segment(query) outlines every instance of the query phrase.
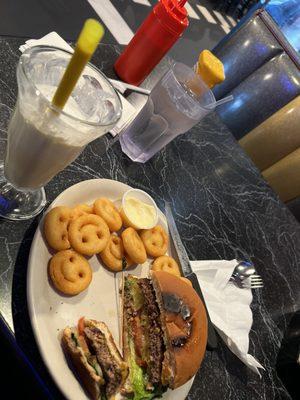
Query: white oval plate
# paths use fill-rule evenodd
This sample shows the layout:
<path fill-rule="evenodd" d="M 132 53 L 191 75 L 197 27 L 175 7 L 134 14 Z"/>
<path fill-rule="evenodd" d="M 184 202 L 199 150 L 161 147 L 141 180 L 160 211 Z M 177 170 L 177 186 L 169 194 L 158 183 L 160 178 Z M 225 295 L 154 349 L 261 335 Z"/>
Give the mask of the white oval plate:
<path fill-rule="evenodd" d="M 44 240 L 42 232 L 43 224 L 43 218 L 36 231 L 31 247 L 28 265 L 27 282 L 27 297 L 31 322 L 36 340 L 43 359 L 49 371 L 56 383 L 68 400 L 83 400 L 87 399 L 86 393 L 68 366 L 60 344 L 61 332 L 68 325 L 73 327 L 81 316 L 103 321 L 108 325 L 117 344 L 119 344 L 119 334 L 118 311 L 119 304 L 118 291 L 121 273 L 116 276 L 102 267 L 99 259 L 95 256 L 89 259 L 90 264 L 93 270 L 93 279 L 88 289 L 76 296 L 71 297 L 60 294 L 54 290 L 49 281 L 47 270 L 48 262 L 52 255 Z M 90 204 L 100 197 L 106 197 L 115 202 L 119 202 L 125 192 L 132 187 L 117 181 L 102 179 L 94 179 L 81 182 L 69 188 L 63 192 L 54 200 L 49 209 L 59 205 L 73 206 L 84 203 Z M 182 400 L 187 396 L 193 381 L 192 379 L 183 386 L 173 391 L 169 390 L 164 394 L 163 399 Z M 149 268 L 150 260 L 130 272 L 139 276 L 147 276 Z M 159 222 L 167 231 L 167 224 L 164 216 L 159 210 Z"/>

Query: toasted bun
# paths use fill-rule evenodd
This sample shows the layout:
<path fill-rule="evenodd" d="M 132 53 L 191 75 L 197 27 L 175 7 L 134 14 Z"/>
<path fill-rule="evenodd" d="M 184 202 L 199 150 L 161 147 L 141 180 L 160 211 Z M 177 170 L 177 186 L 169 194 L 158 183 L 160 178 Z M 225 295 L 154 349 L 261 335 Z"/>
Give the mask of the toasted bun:
<path fill-rule="evenodd" d="M 80 347 L 76 347 L 76 346 L 72 338 L 72 333 L 77 336 L 77 330 L 74 328 L 66 327 L 63 332 L 62 340 L 62 344 L 65 351 L 71 359 L 77 373 L 84 386 L 91 396 L 92 400 L 98 400 L 100 397 L 100 385 L 104 384 L 103 378 L 96 374 L 92 366 L 88 363 L 83 351 Z"/>
<path fill-rule="evenodd" d="M 155 289 L 162 316 L 162 323 L 167 339 L 167 350 L 165 355 L 164 366 L 170 370 L 168 383 L 171 388 L 176 388 L 184 384 L 195 375 L 201 364 L 205 352 L 207 340 L 207 320 L 205 308 L 201 300 L 194 289 L 180 278 L 163 271 L 153 271 L 151 275 L 154 289 Z M 185 321 L 180 313 L 167 311 L 164 302 L 165 295 L 177 296 L 188 308 L 190 312 L 190 316 Z M 174 345 L 174 338 L 179 337 L 188 321 L 190 324 L 190 331 L 183 344 L 179 346 Z"/>

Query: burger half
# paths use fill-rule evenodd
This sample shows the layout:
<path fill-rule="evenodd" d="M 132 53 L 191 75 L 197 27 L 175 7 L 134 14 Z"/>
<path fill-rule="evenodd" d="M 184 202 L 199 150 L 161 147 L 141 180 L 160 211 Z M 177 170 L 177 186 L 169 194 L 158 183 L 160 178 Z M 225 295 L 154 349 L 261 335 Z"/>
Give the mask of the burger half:
<path fill-rule="evenodd" d="M 125 278 L 123 298 L 123 346 L 124 358 L 129 368 L 129 374 L 124 388 L 125 392 L 135 400 L 150 399 L 161 396 L 168 388 L 174 389 L 182 385 L 194 376 L 201 364 L 205 351 L 207 339 L 207 321 L 205 309 L 200 299 L 194 289 L 180 278 L 165 272 L 158 271 L 151 274 L 151 279 L 145 278 L 138 278 L 130 275 Z"/>
<path fill-rule="evenodd" d="M 65 351 L 71 359 L 76 372 L 84 387 L 93 400 L 115 400 L 124 384 L 128 374 L 128 369 L 126 364 L 123 360 L 108 328 L 105 323 L 85 318 L 80 318 L 77 329 L 68 327 L 63 330 L 62 344 Z"/>

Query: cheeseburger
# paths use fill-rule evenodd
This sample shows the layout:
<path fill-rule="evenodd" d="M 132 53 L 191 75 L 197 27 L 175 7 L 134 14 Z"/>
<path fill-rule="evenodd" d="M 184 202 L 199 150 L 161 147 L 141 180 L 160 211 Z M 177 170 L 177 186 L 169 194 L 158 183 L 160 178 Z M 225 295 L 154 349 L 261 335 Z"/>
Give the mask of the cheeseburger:
<path fill-rule="evenodd" d="M 103 399 L 116 400 L 121 399 L 146 400 L 160 397 L 168 388 L 176 389 L 192 378 L 200 367 L 205 351 L 207 339 L 207 321 L 205 309 L 200 299 L 194 289 L 180 278 L 163 271 L 156 271 L 151 273 L 151 278 L 140 278 L 130 275 L 125 277 L 122 293 L 123 307 L 123 358 L 120 354 L 108 329 L 104 323 L 86 319 L 81 319 L 77 329 L 68 327 L 64 330 L 63 337 L 64 348 L 69 355 L 82 383 L 93 399 Z"/>

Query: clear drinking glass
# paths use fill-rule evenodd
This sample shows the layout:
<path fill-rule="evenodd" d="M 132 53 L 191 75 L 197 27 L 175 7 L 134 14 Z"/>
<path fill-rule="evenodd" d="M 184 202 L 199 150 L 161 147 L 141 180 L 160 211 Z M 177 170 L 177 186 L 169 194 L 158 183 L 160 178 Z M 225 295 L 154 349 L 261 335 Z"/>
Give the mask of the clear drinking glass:
<path fill-rule="evenodd" d="M 97 68 L 90 64 L 86 66 L 63 110 L 57 109 L 51 104 L 51 100 L 64 72 L 72 54 L 64 50 L 53 47 L 43 46 L 37 46 L 25 51 L 20 58 L 17 68 L 18 98 L 8 129 L 8 139 L 5 162 L 1 165 L 0 178 L 0 215 L 11 220 L 27 219 L 37 215 L 47 202 L 43 186 L 75 159 L 88 143 L 108 132 L 116 123 L 120 117 L 122 112 L 121 102 L 119 96 L 109 81 Z"/>
<path fill-rule="evenodd" d="M 145 105 L 133 121 L 122 133 L 120 137 L 120 142 L 123 152 L 134 161 L 140 162 L 144 163 L 165 146 L 178 135 L 186 132 L 190 129 L 209 113 L 215 109 L 216 101 L 212 91 L 207 86 L 200 76 L 193 71 L 193 69 L 181 63 L 174 63 L 170 70 L 158 81 L 151 93 Z"/>

